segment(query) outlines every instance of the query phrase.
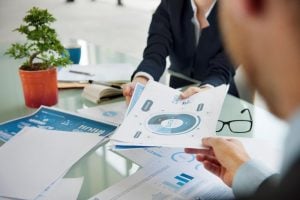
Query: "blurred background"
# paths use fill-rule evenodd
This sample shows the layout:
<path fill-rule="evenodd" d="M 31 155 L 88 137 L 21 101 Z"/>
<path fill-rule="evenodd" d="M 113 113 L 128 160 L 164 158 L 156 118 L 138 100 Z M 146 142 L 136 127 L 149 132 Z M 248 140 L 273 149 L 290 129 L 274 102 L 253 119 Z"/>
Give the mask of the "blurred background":
<path fill-rule="evenodd" d="M 10 44 L 11 42 L 24 40 L 24 38 L 17 33 L 11 31 L 19 26 L 26 11 L 35 6 L 42 8 L 47 8 L 54 16 L 58 20 L 53 25 L 62 41 L 66 41 L 73 38 L 87 41 L 105 48 L 109 48 L 115 51 L 124 53 L 138 59 L 142 58 L 143 50 L 146 44 L 147 34 L 148 29 L 152 14 L 160 2 L 160 0 L 0 0 L 0 43 L 5 43 Z M 252 102 L 261 107 L 266 106 L 257 93 L 253 101 L 253 91 L 249 88 L 242 71 L 239 69 L 236 76 L 237 84 L 241 97 L 247 101 Z"/>
<path fill-rule="evenodd" d="M 57 20 L 53 26 L 62 40 L 67 40 L 71 38 L 79 38 L 117 51 L 124 52 L 139 59 L 142 55 L 143 49 L 146 43 L 147 31 L 153 11 L 161 0 L 121 0 L 123 6 L 117 6 L 118 0 L 76 0 L 69 2 L 65 0 L 0 0 L 0 23 L 1 27 L 0 32 L 0 42 L 9 43 L 13 41 L 24 39 L 17 33 L 10 32 L 19 25 L 26 12 L 33 6 L 37 6 L 41 8 L 47 8 L 54 16 Z"/>

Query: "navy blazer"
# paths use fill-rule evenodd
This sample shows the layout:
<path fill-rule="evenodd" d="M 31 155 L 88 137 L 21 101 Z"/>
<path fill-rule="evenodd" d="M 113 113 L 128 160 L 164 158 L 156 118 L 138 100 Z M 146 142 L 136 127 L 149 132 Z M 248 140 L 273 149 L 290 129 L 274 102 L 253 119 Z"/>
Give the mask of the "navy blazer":
<path fill-rule="evenodd" d="M 190 0 L 162 0 L 152 17 L 152 21 L 149 30 L 147 45 L 144 51 L 143 59 L 134 73 L 133 76 L 138 72 L 146 72 L 153 76 L 154 80 L 158 81 L 164 72 L 166 65 L 166 57 L 169 56 L 171 61 L 170 70 L 184 75 L 191 78 L 201 81 L 201 84 L 210 84 L 216 86 L 225 83 L 231 83 L 230 93 L 238 97 L 238 94 L 233 79 L 235 73 L 235 69 L 229 60 L 224 51 L 219 32 L 217 14 L 217 3 L 213 8 L 208 18 L 210 26 L 201 30 L 198 46 L 196 44 L 195 27 L 191 20 L 194 14 Z M 186 85 L 179 85 L 171 79 L 170 84 L 171 87 L 181 87 Z"/>

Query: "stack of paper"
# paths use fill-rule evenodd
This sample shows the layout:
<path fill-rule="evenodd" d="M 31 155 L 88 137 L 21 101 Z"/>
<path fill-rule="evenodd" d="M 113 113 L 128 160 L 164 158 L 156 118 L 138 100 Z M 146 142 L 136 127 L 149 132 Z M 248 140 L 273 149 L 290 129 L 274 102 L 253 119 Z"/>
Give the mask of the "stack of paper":
<path fill-rule="evenodd" d="M 0 152 L 1 167 L 0 174 L 0 197 L 23 199 L 34 199 L 45 192 L 48 188 L 59 179 L 64 176 L 67 171 L 84 155 L 102 141 L 102 138 L 94 134 L 87 134 L 77 133 L 67 134 L 62 131 L 53 131 L 26 127 L 19 133 L 1 147 Z"/>
<path fill-rule="evenodd" d="M 111 138 L 111 139 L 116 147 L 151 146 L 184 147 L 201 148 L 201 138 L 209 136 L 215 136 L 216 127 L 224 99 L 228 89 L 228 85 L 222 85 L 218 87 L 198 93 L 184 100 L 180 99 L 181 92 L 159 83 L 153 81 L 149 81 L 142 93 L 133 107 L 128 108 L 131 109 L 128 115 L 122 124 Z"/>

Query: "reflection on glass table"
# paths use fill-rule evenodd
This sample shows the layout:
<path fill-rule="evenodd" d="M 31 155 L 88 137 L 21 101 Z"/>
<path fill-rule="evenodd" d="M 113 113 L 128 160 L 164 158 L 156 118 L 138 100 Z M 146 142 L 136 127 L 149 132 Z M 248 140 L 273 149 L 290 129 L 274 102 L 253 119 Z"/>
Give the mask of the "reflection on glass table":
<path fill-rule="evenodd" d="M 139 166 L 127 159 L 109 150 L 109 142 L 96 150 L 90 152 L 74 165 L 70 170 L 65 176 L 65 178 L 84 177 L 84 179 L 80 194 L 78 199 L 87 199 L 114 184 L 118 182 L 124 178 L 135 173 L 139 168 Z"/>

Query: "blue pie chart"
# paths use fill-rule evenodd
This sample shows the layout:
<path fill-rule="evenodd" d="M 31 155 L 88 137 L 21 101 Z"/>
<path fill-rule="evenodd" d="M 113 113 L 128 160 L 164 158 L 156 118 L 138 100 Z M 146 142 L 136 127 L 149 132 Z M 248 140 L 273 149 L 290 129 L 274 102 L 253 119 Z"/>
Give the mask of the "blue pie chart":
<path fill-rule="evenodd" d="M 161 135 L 179 135 L 187 133 L 194 129 L 199 125 L 200 121 L 200 117 L 189 114 L 158 114 L 160 115 L 155 115 L 151 117 L 150 118 L 147 122 L 147 126 L 153 133 Z"/>

